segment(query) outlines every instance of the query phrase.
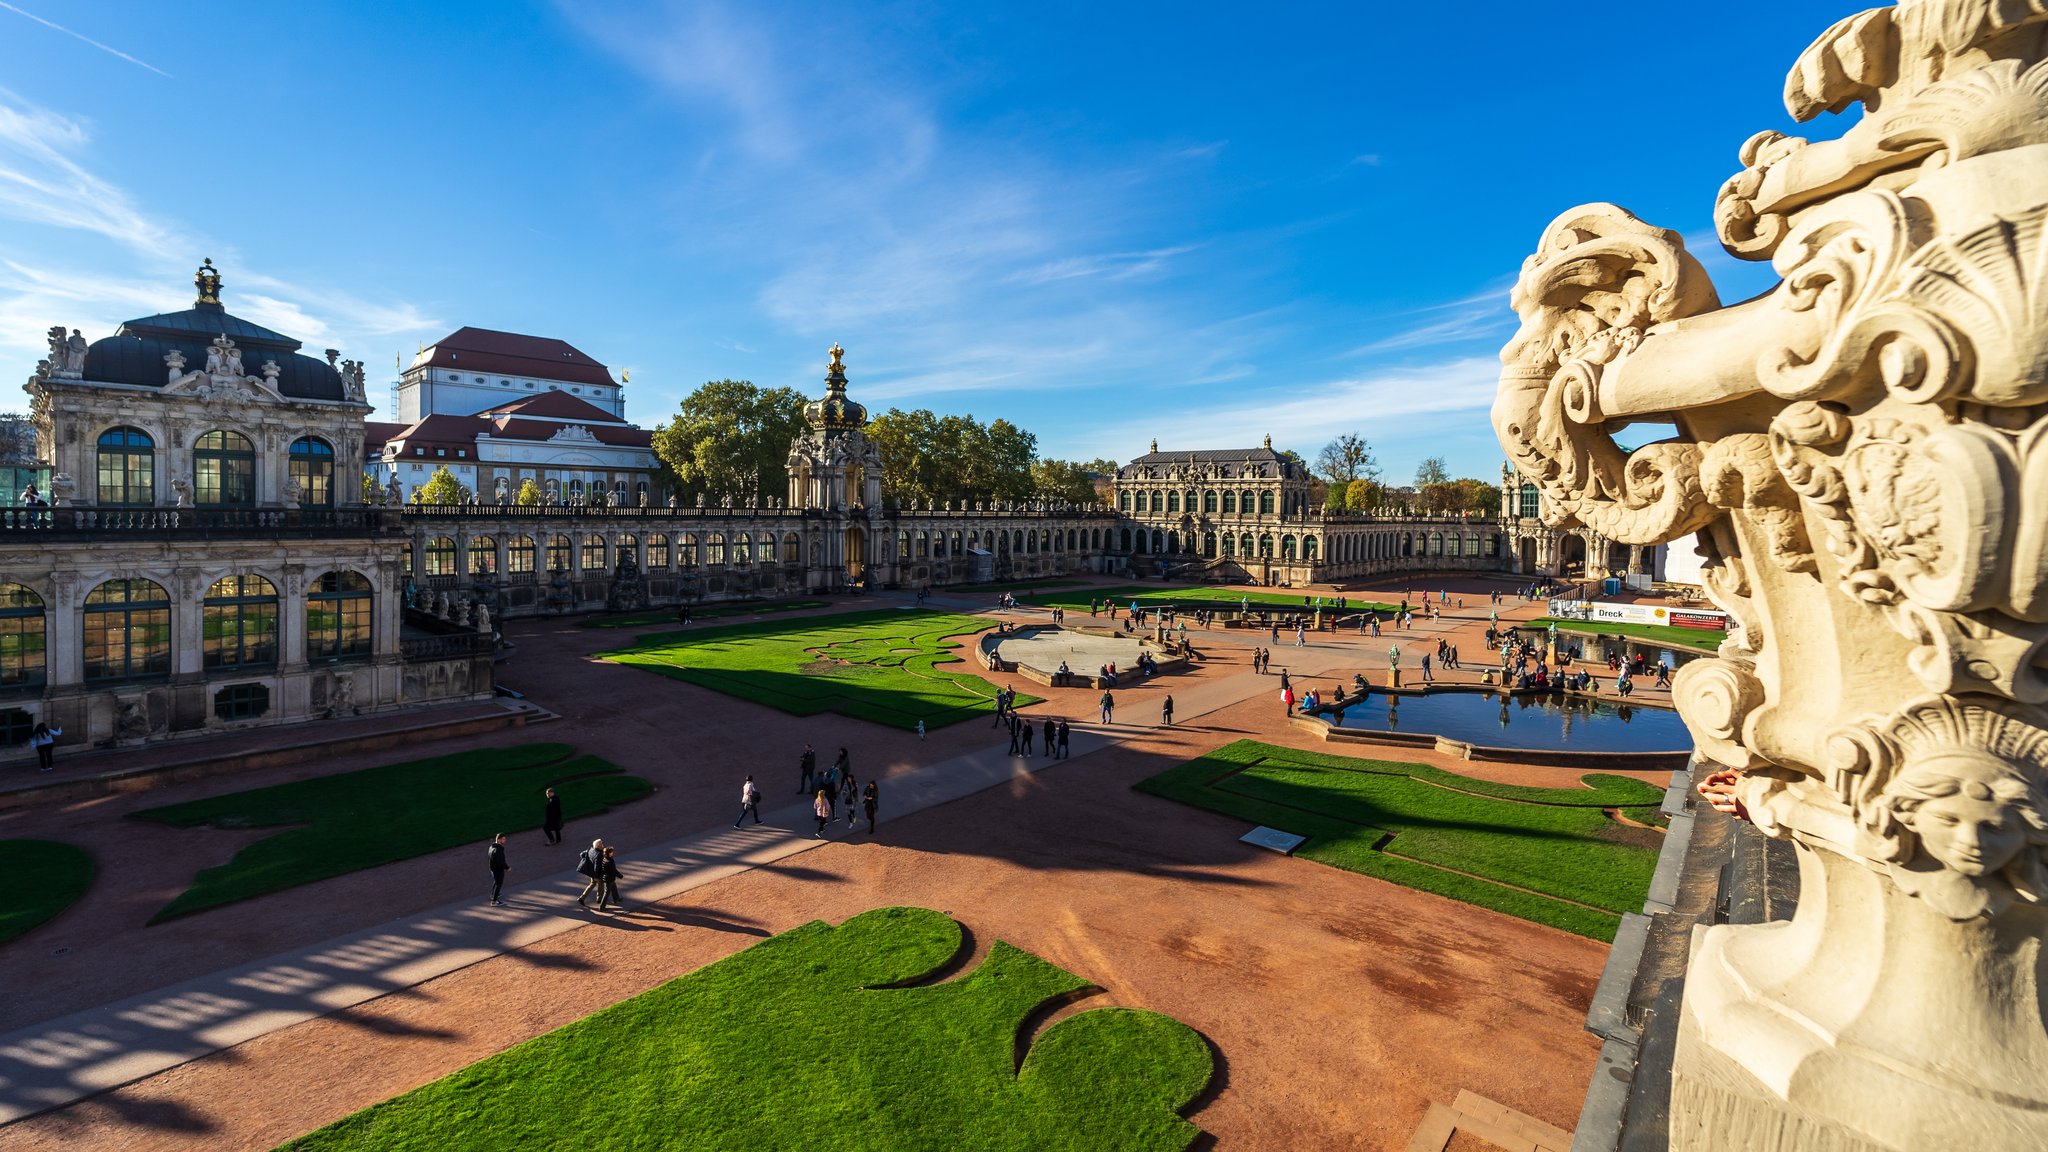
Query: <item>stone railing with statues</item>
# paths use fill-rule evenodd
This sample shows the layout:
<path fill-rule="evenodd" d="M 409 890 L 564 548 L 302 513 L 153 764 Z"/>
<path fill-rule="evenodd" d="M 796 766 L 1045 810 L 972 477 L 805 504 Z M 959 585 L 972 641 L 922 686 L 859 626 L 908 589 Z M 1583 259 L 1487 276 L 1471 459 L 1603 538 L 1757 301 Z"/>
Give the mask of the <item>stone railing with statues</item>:
<path fill-rule="evenodd" d="M 396 534 L 403 530 L 399 517 L 379 508 L 254 508 L 93 506 L 69 504 L 61 507 L 28 507 L 0 510 L 0 539 L 46 537 L 51 540 L 117 536 L 222 535 L 351 535 Z"/>
<path fill-rule="evenodd" d="M 1644 546 L 1700 534 L 1708 595 L 1742 625 L 1716 658 L 1686 665 L 1673 691 L 1702 753 L 1724 766 L 1701 786 L 1716 806 L 1793 845 L 1800 862 L 1800 903 L 1789 923 L 1709 928 L 1696 937 L 1684 988 L 1670 1105 L 1670 1146 L 1679 1149 L 2048 1148 L 2048 1014 L 2040 977 L 2048 910 L 2048 295 L 2048 20 L 2041 5 L 1922 0 L 1850 16 L 1826 32 L 1794 64 L 1785 99 L 1797 119 L 1862 105 L 1863 117 L 1837 139 L 1811 142 L 1768 132 L 1750 138 L 1715 207 L 1721 242 L 1737 257 L 1770 261 L 1783 280 L 1765 295 L 1726 306 L 1680 236 L 1605 203 L 1572 208 L 1546 227 L 1512 294 L 1522 327 L 1507 348 L 1493 422 L 1517 467 L 1543 490 L 1546 522 Z M 1675 423 L 1677 437 L 1624 452 L 1609 431 L 1639 421 Z"/>

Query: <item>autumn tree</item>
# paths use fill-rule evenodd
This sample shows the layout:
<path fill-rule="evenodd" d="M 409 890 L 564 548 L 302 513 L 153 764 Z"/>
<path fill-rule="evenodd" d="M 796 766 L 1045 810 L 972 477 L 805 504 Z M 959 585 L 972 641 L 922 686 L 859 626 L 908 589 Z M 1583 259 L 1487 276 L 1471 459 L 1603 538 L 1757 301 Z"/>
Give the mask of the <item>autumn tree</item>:
<path fill-rule="evenodd" d="M 543 503 L 543 496 L 541 490 L 531 477 L 523 480 L 515 496 L 515 503 L 521 506 L 537 506 Z"/>
<path fill-rule="evenodd" d="M 444 466 L 440 466 L 417 491 L 416 498 L 419 503 L 441 505 L 468 504 L 472 502 L 472 493 Z"/>

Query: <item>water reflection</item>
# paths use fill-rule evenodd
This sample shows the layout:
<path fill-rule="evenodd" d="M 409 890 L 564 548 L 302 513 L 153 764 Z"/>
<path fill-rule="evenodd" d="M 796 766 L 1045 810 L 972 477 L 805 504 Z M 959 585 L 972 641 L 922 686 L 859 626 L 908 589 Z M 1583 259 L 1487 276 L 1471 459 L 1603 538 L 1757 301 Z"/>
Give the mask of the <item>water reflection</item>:
<path fill-rule="evenodd" d="M 1681 751 L 1692 748 L 1692 738 L 1675 712 L 1591 697 L 1490 692 L 1435 693 L 1419 696 L 1398 696 L 1377 691 L 1365 700 L 1347 705 L 1335 720 L 1342 728 L 1426 733 L 1486 746 L 1528 749 L 1562 749 L 1606 752 Z"/>

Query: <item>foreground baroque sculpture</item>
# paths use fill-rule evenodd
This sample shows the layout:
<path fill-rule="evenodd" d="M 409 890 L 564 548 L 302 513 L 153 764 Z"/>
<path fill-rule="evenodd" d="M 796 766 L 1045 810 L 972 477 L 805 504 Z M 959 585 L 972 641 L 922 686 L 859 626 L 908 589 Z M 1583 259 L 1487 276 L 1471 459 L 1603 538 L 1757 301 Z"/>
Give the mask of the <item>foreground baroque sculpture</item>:
<path fill-rule="evenodd" d="M 1705 787 L 1717 805 L 1794 844 L 1802 867 L 1799 908 L 1790 922 L 1700 930 L 1685 985 L 1671 1106 L 1674 1149 L 2048 1148 L 2048 1037 L 2041 994 L 2048 842 L 2048 247 L 2048 0 L 1904 0 L 1838 22 L 1798 59 L 1786 83 L 1786 106 L 1800 121 L 1862 105 L 1863 118 L 1838 140 L 1814 143 L 1765 131 L 1747 142 L 1714 210 L 1721 241 L 1736 257 L 1771 261 L 1783 282 L 1760 298 L 1725 307 L 1678 235 L 1603 203 L 1570 210 L 1549 225 L 1513 291 L 1522 326 L 1508 347 L 1493 419 L 1504 446 L 1545 491 L 1554 527 L 1589 526 L 1619 541 L 1648 545 L 1700 533 L 1710 595 L 1739 625 L 1717 657 L 1684 668 L 1674 694 L 1703 754 L 1725 766 Z M 1676 424 L 1677 438 L 1623 453 L 1612 436 L 1632 422 Z"/>

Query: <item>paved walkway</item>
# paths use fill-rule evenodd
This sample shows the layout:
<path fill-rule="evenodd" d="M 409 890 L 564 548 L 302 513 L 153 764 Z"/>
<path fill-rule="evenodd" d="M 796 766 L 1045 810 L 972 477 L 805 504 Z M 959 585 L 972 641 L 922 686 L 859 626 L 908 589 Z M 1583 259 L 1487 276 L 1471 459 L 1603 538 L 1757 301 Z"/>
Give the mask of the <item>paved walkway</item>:
<path fill-rule="evenodd" d="M 508 890 L 505 905 L 494 908 L 468 900 L 0 1036 L 0 1125 L 64 1105 L 313 1018 L 355 1006 L 593 922 L 600 914 L 576 907 L 583 880 L 571 870 Z M 830 842 L 810 837 L 815 819 L 801 802 L 764 814 L 764 824 L 734 830 L 725 826 L 626 857 L 622 867 L 635 903 L 658 902 L 746 870 L 767 866 Z M 887 778 L 880 815 L 884 821 L 943 804 L 1028 775 L 1055 761 L 1011 757 L 1000 745 Z M 1245 673 L 1176 689 L 1176 719 L 1186 721 L 1273 689 L 1275 679 Z M 1157 716 L 1145 715 L 1130 723 L 1073 725 L 1072 760 L 1149 730 Z M 827 834 L 833 839 L 862 837 L 840 822 Z M 1323 649 L 1326 661 L 1346 659 L 1343 650 Z M 485 877 L 479 855 L 478 892 Z"/>

